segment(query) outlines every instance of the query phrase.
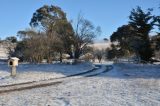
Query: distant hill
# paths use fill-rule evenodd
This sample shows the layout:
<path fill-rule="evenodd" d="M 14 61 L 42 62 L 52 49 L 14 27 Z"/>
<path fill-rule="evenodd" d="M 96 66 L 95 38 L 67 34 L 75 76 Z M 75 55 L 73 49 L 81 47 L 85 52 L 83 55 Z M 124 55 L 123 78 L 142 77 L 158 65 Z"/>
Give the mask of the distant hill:
<path fill-rule="evenodd" d="M 95 49 L 100 49 L 98 50 L 106 49 L 111 47 L 111 42 L 107 41 L 108 42 L 96 42 L 93 44 L 88 45 L 92 47 Z"/>

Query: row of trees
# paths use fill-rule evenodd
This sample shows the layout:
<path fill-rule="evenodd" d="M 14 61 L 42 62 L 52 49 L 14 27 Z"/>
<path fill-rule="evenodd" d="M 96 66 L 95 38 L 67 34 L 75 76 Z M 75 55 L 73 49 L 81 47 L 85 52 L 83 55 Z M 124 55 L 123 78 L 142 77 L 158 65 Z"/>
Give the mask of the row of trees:
<path fill-rule="evenodd" d="M 76 27 L 73 27 L 72 22 L 68 21 L 67 16 L 66 18 L 66 13 L 59 7 L 51 5 L 52 6 L 45 5 L 44 6 L 36 10 L 35 14 L 34 12 L 30 24 L 31 28 L 24 30 L 18 32 L 17 34 L 20 39 L 21 40 L 17 42 L 17 46 L 11 56 L 15 56 L 20 58 L 21 60 L 26 61 L 40 63 L 43 59 L 47 59 L 48 63 L 50 63 L 55 59 L 62 61 L 63 54 L 65 54 L 65 53 L 70 55 L 70 58 L 79 58 L 82 53 L 84 53 L 87 48 L 87 45 L 93 42 L 93 39 L 101 33 L 100 27 L 94 27 L 92 23 L 81 16 L 78 16 Z"/>
<path fill-rule="evenodd" d="M 154 56 L 155 50 L 160 50 L 160 35 L 157 31 L 157 34 L 154 36 L 150 36 L 152 30 L 156 27 L 158 27 L 160 31 L 160 16 L 158 16 L 152 15 L 152 13 L 153 9 L 148 9 L 147 11 L 143 11 L 140 7 L 136 7 L 138 8 L 132 10 L 130 15 L 129 17 L 129 21 L 127 25 L 124 25 L 118 28 L 116 32 L 115 32 L 111 35 L 110 39 L 112 42 L 116 42 L 117 43 L 112 45 L 112 50 L 109 51 L 113 58 L 115 57 L 130 56 L 134 54 L 138 57 L 137 58 L 141 60 L 142 61 L 151 61 L 151 58 Z"/>
<path fill-rule="evenodd" d="M 30 24 L 31 28 L 18 32 L 17 34 L 21 41 L 17 41 L 14 37 L 9 37 L 5 39 L 13 43 L 17 42 L 17 45 L 14 51 L 10 52 L 12 57 L 13 56 L 19 57 L 22 60 L 32 62 L 40 62 L 44 59 L 47 59 L 48 63 L 51 63 L 54 59 L 62 61 L 63 54 L 69 54 L 71 58 L 79 58 L 83 54 L 90 52 L 92 56 L 87 54 L 87 59 L 90 58 L 95 59 L 96 56 L 100 62 L 103 56 L 107 57 L 107 59 L 120 58 L 118 57 L 131 56 L 136 55 L 137 59 L 141 60 L 143 62 L 151 61 L 152 57 L 160 54 L 160 33 L 157 32 L 155 36 L 150 36 L 151 33 L 156 26 L 160 32 L 160 16 L 156 16 L 152 14 L 153 9 L 149 9 L 144 11 L 139 7 L 132 10 L 130 15 L 128 24 L 122 26 L 118 28 L 116 32 L 115 32 L 109 37 L 112 43 L 111 48 L 104 50 L 95 50 L 87 45 L 92 43 L 94 38 L 101 33 L 100 27 L 95 28 L 91 22 L 85 19 L 79 15 L 75 27 L 73 27 L 72 22 L 67 20 L 66 14 L 61 8 L 52 5 L 50 6 L 44 5 L 44 6 L 36 10 L 35 14 L 34 12 Z"/>

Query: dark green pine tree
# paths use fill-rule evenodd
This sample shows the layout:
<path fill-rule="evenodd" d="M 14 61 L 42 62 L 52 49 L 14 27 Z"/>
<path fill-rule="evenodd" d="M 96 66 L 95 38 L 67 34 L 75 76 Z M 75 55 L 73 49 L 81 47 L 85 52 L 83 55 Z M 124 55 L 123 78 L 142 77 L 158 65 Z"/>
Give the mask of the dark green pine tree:
<path fill-rule="evenodd" d="M 152 9 L 148 9 L 145 13 L 140 7 L 136 7 L 138 8 L 132 10 L 130 15 L 129 18 L 130 19 L 129 24 L 135 29 L 136 33 L 135 37 L 139 40 L 136 41 L 140 41 L 136 44 L 140 44 L 136 46 L 137 50 L 136 50 L 139 55 L 141 59 L 142 60 L 147 61 L 151 60 L 150 59 L 154 54 L 153 55 L 153 50 L 151 48 L 151 44 L 149 34 L 150 32 L 153 28 L 155 22 L 154 17 L 151 13 L 152 11 Z M 137 47 L 138 46 L 140 47 Z"/>

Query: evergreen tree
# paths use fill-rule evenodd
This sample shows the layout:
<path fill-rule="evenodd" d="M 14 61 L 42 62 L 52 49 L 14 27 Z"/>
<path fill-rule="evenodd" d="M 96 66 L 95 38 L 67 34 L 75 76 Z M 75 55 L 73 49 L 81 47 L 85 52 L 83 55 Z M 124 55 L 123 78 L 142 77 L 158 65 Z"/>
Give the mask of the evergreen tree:
<path fill-rule="evenodd" d="M 134 28 L 130 25 L 124 25 L 120 27 L 119 27 L 116 32 L 113 33 L 110 37 L 111 42 L 117 42 L 117 46 L 122 53 L 123 50 L 123 55 L 122 56 L 130 55 L 133 51 L 133 49 L 131 45 L 131 43 L 135 34 L 135 32 Z"/>
<path fill-rule="evenodd" d="M 136 33 L 135 38 L 134 36 L 135 40 L 135 43 L 133 44 L 136 44 L 135 48 L 141 59 L 145 61 L 149 61 L 150 59 L 153 55 L 153 50 L 151 49 L 151 45 L 149 35 L 150 32 L 153 28 L 155 22 L 154 17 L 151 13 L 152 9 L 148 9 L 147 12 L 144 12 L 140 7 L 136 7 L 138 8 L 132 10 L 130 15 L 129 18 L 130 19 L 129 24 L 135 29 Z"/>
<path fill-rule="evenodd" d="M 47 57 L 50 63 L 53 57 L 51 54 L 53 54 L 53 50 L 56 50 L 60 55 L 60 61 L 62 61 L 62 53 L 65 53 L 63 52 L 70 54 L 71 52 L 71 48 L 70 48 L 73 43 L 73 36 L 74 32 L 71 23 L 67 20 L 66 15 L 63 10 L 59 7 L 51 5 L 52 6 L 44 5 L 44 6 L 36 10 L 36 12 L 34 13 L 30 23 L 31 26 L 37 28 L 42 31 L 45 32 L 47 39 L 48 39 L 46 43 L 46 48 L 48 48 L 48 53 Z M 56 44 L 58 43 L 58 45 L 55 45 L 56 42 Z M 59 41 L 59 43 L 57 42 Z"/>

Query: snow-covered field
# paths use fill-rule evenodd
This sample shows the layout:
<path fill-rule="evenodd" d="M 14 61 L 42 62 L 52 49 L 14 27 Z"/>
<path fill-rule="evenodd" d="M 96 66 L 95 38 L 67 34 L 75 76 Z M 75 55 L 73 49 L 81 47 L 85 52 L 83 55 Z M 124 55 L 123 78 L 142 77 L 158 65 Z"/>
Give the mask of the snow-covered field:
<path fill-rule="evenodd" d="M 46 87 L 30 89 L 28 90 L 17 91 L 8 93 L 4 93 L 0 94 L 0 105 L 5 106 L 160 106 L 160 65 L 148 65 L 126 64 L 114 64 L 114 69 L 110 71 L 96 76 L 90 77 L 84 77 L 65 80 L 61 83 L 59 84 Z"/>
<path fill-rule="evenodd" d="M 63 64 L 20 64 L 17 68 L 17 76 L 14 78 L 13 79 L 10 75 L 10 69 L 6 63 L 2 64 L 0 64 L 0 86 L 13 84 L 29 82 L 36 81 L 45 80 L 53 78 L 58 78 L 67 76 L 83 72 L 85 72 L 94 68 L 92 64 L 90 63 L 83 63 L 75 65 Z"/>

